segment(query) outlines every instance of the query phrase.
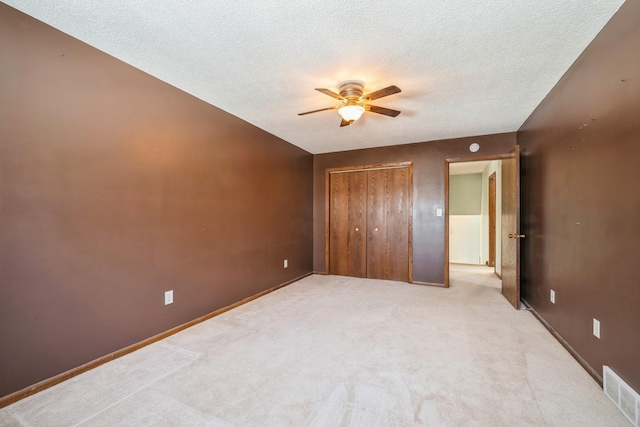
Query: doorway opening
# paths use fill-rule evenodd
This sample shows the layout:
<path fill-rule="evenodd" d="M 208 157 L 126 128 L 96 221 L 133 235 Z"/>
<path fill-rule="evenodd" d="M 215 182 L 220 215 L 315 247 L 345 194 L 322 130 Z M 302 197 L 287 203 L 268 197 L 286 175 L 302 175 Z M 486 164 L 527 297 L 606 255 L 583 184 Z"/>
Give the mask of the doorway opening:
<path fill-rule="evenodd" d="M 500 253 L 496 246 L 500 244 L 500 238 L 497 234 L 497 224 L 499 224 L 501 193 L 496 186 L 501 182 L 501 159 L 469 162 L 461 162 L 451 163 L 449 167 L 449 204 L 447 212 L 449 233 L 449 273 L 456 278 L 463 278 L 467 282 L 500 289 L 500 262 L 495 262 Z"/>
<path fill-rule="evenodd" d="M 485 276 L 488 281 L 499 283 L 503 294 L 515 307 L 519 308 L 519 243 L 516 238 L 524 238 L 519 233 L 519 196 L 518 149 L 517 145 L 511 153 L 484 157 L 446 159 L 445 164 L 445 286 L 450 286 L 450 271 L 454 271 L 456 275 L 477 273 Z M 508 280 L 503 279 L 506 270 Z"/>

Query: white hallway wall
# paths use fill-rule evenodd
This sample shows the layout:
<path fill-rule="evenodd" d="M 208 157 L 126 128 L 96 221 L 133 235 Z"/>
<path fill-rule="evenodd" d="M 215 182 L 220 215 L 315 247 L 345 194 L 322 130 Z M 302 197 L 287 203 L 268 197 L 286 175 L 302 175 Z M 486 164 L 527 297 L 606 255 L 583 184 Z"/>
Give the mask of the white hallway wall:
<path fill-rule="evenodd" d="M 475 264 L 482 264 L 481 254 L 482 250 L 482 215 L 450 215 L 449 222 L 449 230 L 450 234 L 449 241 L 450 263 Z"/>
<path fill-rule="evenodd" d="M 449 259 L 451 263 L 482 264 L 482 172 L 472 173 L 454 174 L 450 177 L 449 230 Z"/>

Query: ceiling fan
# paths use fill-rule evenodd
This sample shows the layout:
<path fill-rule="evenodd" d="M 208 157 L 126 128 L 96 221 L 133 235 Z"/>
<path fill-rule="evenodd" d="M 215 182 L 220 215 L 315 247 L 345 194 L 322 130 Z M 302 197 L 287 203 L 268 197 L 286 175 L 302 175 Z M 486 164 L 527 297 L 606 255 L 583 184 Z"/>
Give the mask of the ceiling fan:
<path fill-rule="evenodd" d="M 341 105 L 300 113 L 297 115 L 304 115 L 322 111 L 337 109 L 342 119 L 339 127 L 347 126 L 359 119 L 364 112 L 368 111 L 392 117 L 398 116 L 401 111 L 371 105 L 367 102 L 380 98 L 401 92 L 400 88 L 396 86 L 390 86 L 364 95 L 363 87 L 363 83 L 358 81 L 347 81 L 340 84 L 339 89 L 339 94 L 328 89 L 320 88 L 316 88 L 315 90 L 341 101 Z"/>

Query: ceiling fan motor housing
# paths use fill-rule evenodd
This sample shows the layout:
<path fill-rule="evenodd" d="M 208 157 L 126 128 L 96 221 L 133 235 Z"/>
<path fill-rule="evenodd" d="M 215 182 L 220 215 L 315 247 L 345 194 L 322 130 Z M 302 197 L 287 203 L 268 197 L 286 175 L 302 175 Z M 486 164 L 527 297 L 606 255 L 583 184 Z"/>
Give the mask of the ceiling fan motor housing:
<path fill-rule="evenodd" d="M 340 96 L 344 98 L 348 101 L 352 101 L 359 102 L 364 94 L 363 90 L 364 84 L 359 81 L 347 81 L 339 84 L 339 92 Z"/>

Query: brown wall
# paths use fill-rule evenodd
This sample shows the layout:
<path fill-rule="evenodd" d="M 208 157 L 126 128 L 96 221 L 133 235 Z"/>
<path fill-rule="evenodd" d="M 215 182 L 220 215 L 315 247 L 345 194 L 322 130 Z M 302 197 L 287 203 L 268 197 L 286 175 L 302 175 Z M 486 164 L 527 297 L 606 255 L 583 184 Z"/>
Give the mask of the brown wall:
<path fill-rule="evenodd" d="M 325 171 L 329 168 L 369 165 L 410 161 L 413 162 L 413 281 L 440 284 L 444 283 L 444 216 L 436 217 L 436 208 L 444 208 L 444 173 L 445 159 L 460 157 L 470 158 L 507 153 L 516 143 L 516 132 L 510 133 L 418 143 L 387 147 L 314 155 L 314 185 L 313 195 L 314 271 L 325 273 L 325 196 L 326 192 Z M 471 153 L 468 148 L 472 142 L 478 142 L 482 148 L 476 153 Z"/>
<path fill-rule="evenodd" d="M 312 271 L 312 155 L 0 3 L 0 258 L 0 397 Z M 164 290 L 174 289 L 175 304 L 163 306 Z M 289 258 L 289 269 L 283 269 L 284 258 Z"/>
<path fill-rule="evenodd" d="M 523 242 L 522 255 L 523 298 L 602 376 L 602 364 L 608 365 L 637 390 L 640 389 L 640 284 L 640 110 L 640 0 L 627 1 L 555 87 L 518 132 L 518 141 L 522 149 L 522 228 L 527 237 Z M 601 321 L 601 340 L 592 336 L 592 321 L 594 317 Z M 549 289 L 556 290 L 556 305 L 549 303 Z"/>

